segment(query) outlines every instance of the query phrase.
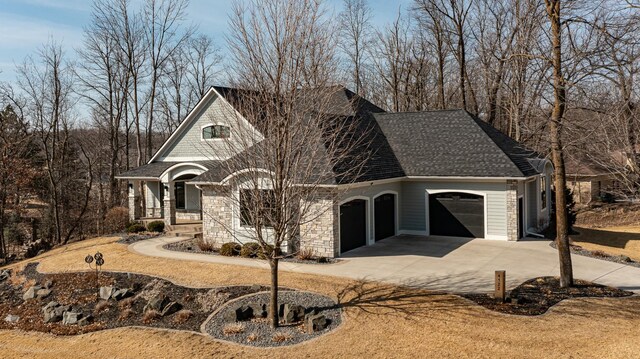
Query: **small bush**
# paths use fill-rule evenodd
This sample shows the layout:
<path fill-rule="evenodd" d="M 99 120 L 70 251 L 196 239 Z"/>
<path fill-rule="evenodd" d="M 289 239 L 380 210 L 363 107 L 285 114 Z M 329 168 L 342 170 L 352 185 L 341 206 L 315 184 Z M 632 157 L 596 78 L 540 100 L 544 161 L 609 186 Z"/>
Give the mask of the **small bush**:
<path fill-rule="evenodd" d="M 248 258 L 252 258 L 257 256 L 260 250 L 260 246 L 259 243 L 255 242 L 248 242 L 243 244 L 240 252 L 240 256 Z"/>
<path fill-rule="evenodd" d="M 164 231 L 165 223 L 162 221 L 152 221 L 147 224 L 147 229 L 149 230 L 147 231 L 160 233 Z"/>
<path fill-rule="evenodd" d="M 301 260 L 312 260 L 314 257 L 314 250 L 310 248 L 303 248 L 305 249 L 300 249 L 300 250 L 297 255 L 297 258 Z"/>
<path fill-rule="evenodd" d="M 220 249 L 219 253 L 224 256 L 236 256 L 240 254 L 241 248 L 242 248 L 240 244 L 233 242 L 227 242 L 222 245 Z"/>
<path fill-rule="evenodd" d="M 182 324 L 188 321 L 194 314 L 192 311 L 183 309 L 177 312 L 174 317 L 174 323 L 178 324 Z"/>
<path fill-rule="evenodd" d="M 127 207 L 113 207 L 106 213 L 104 223 L 104 229 L 105 233 L 110 233 L 119 232 L 123 230 L 128 226 L 129 222 L 129 211 Z"/>
<path fill-rule="evenodd" d="M 279 333 L 275 333 L 272 337 L 273 342 L 280 343 L 290 340 L 292 338 L 291 334 L 284 332 L 277 332 Z"/>
<path fill-rule="evenodd" d="M 118 317 L 119 322 L 120 321 L 123 321 L 132 317 L 135 316 L 136 312 L 129 308 L 121 311 Z"/>
<path fill-rule="evenodd" d="M 196 242 L 196 244 L 201 251 L 207 252 L 211 252 L 215 250 L 215 248 L 214 244 L 208 242 L 202 239 L 197 239 Z"/>
<path fill-rule="evenodd" d="M 266 259 L 270 258 L 273 252 L 275 246 L 267 244 L 265 248 L 260 250 L 258 253 L 258 258 L 262 259 Z"/>
<path fill-rule="evenodd" d="M 149 324 L 161 318 L 162 317 L 161 313 L 156 310 L 147 310 L 144 314 L 142 318 L 142 322 L 145 324 Z"/>
<path fill-rule="evenodd" d="M 228 336 L 229 335 L 234 335 L 239 334 L 244 332 L 245 328 L 244 324 L 238 323 L 232 323 L 234 324 L 229 324 L 224 327 L 223 330 L 223 334 Z"/>
<path fill-rule="evenodd" d="M 247 342 L 253 342 L 259 339 L 259 335 L 256 333 L 251 333 L 247 338 Z"/>
<path fill-rule="evenodd" d="M 127 227 L 127 233 L 138 233 L 146 231 L 146 227 L 142 224 L 138 222 L 131 222 Z"/>
<path fill-rule="evenodd" d="M 94 308 L 94 314 L 98 314 L 102 312 L 110 310 L 111 304 L 109 301 L 104 301 L 104 300 L 97 303 Z"/>
<path fill-rule="evenodd" d="M 119 302 L 118 303 L 118 307 L 122 310 L 131 308 L 135 302 L 135 297 L 131 297 L 123 299 Z"/>

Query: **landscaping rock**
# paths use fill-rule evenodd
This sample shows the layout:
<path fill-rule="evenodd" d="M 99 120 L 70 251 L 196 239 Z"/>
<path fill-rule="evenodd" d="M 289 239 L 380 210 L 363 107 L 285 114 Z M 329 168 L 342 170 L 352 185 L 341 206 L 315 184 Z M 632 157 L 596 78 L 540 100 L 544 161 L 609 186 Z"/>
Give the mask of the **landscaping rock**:
<path fill-rule="evenodd" d="M 44 284 L 44 289 L 51 289 L 53 285 L 53 281 L 51 280 L 47 280 Z"/>
<path fill-rule="evenodd" d="M 285 304 L 284 307 L 283 318 L 286 324 L 290 324 L 295 323 L 300 321 L 304 319 L 305 313 L 305 309 L 303 306 L 292 304 Z"/>
<path fill-rule="evenodd" d="M 78 326 L 82 326 L 90 324 L 93 320 L 93 316 L 90 314 L 86 316 L 83 316 L 77 323 Z"/>
<path fill-rule="evenodd" d="M 149 310 L 154 310 L 160 312 L 162 312 L 165 307 L 171 302 L 166 296 L 160 295 L 152 298 L 151 298 L 145 306 L 143 310 L 143 312 L 145 312 Z"/>
<path fill-rule="evenodd" d="M 33 285 L 35 286 L 31 286 L 23 295 L 23 300 L 27 300 L 36 298 L 37 292 L 38 291 L 42 289 L 42 287 L 37 285 Z"/>
<path fill-rule="evenodd" d="M 17 323 L 20 318 L 20 317 L 16 315 L 9 314 L 4 318 L 5 322 L 12 323 Z"/>
<path fill-rule="evenodd" d="M 175 313 L 181 309 L 182 309 L 182 305 L 176 302 L 171 302 L 168 304 L 162 309 L 161 314 L 164 317 Z"/>
<path fill-rule="evenodd" d="M 43 317 L 45 323 L 50 323 L 57 322 L 61 320 L 63 315 L 66 310 L 66 307 L 62 306 L 58 303 L 54 301 L 50 301 L 43 309 Z"/>
<path fill-rule="evenodd" d="M 2 282 L 6 280 L 10 277 L 10 271 L 8 270 L 4 270 L 0 271 L 0 282 Z"/>
<path fill-rule="evenodd" d="M 329 322 L 325 316 L 321 314 L 317 314 L 313 315 L 308 315 L 305 319 L 305 328 L 306 332 L 310 334 L 319 331 L 324 330 L 329 324 Z"/>
<path fill-rule="evenodd" d="M 230 312 L 225 316 L 225 321 L 230 322 L 242 321 L 246 321 L 252 319 L 254 315 L 253 316 L 253 311 L 251 307 L 247 305 L 243 305 Z"/>
<path fill-rule="evenodd" d="M 39 299 L 43 299 L 47 297 L 51 294 L 52 291 L 49 289 L 40 289 L 36 291 L 36 297 Z"/>
<path fill-rule="evenodd" d="M 82 318 L 83 314 L 82 312 L 76 311 L 65 311 L 63 314 L 62 324 L 67 325 L 71 325 L 78 324 L 79 320 Z"/>
<path fill-rule="evenodd" d="M 268 312 L 267 311 L 267 305 L 263 303 L 261 303 L 251 302 L 246 305 L 252 309 L 253 316 L 259 318 L 263 318 L 267 317 Z"/>
<path fill-rule="evenodd" d="M 114 291 L 111 297 L 117 301 L 130 297 L 134 295 L 134 293 L 131 289 L 125 288 L 126 289 L 121 289 Z"/>
<path fill-rule="evenodd" d="M 104 300 L 108 300 L 111 298 L 115 291 L 115 288 L 112 286 L 106 286 L 104 287 L 100 287 L 99 292 L 100 298 Z"/>

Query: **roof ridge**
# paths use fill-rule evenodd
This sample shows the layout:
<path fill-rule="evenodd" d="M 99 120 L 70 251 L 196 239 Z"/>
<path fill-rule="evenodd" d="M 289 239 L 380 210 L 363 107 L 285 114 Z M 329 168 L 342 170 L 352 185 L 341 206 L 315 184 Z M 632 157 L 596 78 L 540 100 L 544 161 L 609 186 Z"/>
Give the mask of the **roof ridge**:
<path fill-rule="evenodd" d="M 389 112 L 377 113 L 375 114 L 387 115 L 408 114 L 430 113 L 445 112 L 465 111 L 466 112 L 467 111 L 461 108 L 452 108 L 450 109 L 435 109 L 431 110 L 411 111 L 407 111 Z"/>

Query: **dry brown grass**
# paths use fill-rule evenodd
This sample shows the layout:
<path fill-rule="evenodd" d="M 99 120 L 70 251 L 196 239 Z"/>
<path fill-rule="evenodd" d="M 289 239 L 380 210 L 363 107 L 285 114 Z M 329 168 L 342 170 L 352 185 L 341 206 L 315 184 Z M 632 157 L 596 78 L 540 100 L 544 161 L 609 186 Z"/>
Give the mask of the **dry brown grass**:
<path fill-rule="evenodd" d="M 118 317 L 119 322 L 120 321 L 123 321 L 133 317 L 136 315 L 136 312 L 129 308 L 122 310 L 121 311 Z"/>
<path fill-rule="evenodd" d="M 277 332 L 279 333 L 275 333 L 272 337 L 272 341 L 276 343 L 280 343 L 285 342 L 292 339 L 292 335 L 288 333 L 284 332 Z"/>
<path fill-rule="evenodd" d="M 228 336 L 230 335 L 234 335 L 243 333 L 245 331 L 245 327 L 243 324 L 239 323 L 230 323 L 232 324 L 227 324 L 223 329 L 223 334 Z"/>
<path fill-rule="evenodd" d="M 247 336 L 247 341 L 250 342 L 254 342 L 259 339 L 259 335 L 256 333 L 252 333 Z"/>
<path fill-rule="evenodd" d="M 436 295 L 431 292 L 337 278 L 286 272 L 282 271 L 280 278 L 282 286 L 310 290 L 329 295 L 344 305 L 345 321 L 336 331 L 304 344 L 276 349 L 249 348 L 223 342 L 195 333 L 136 328 L 122 328 L 69 337 L 60 337 L 41 333 L 0 330 L 0 352 L 3 358 L 60 358 L 72 355 L 81 358 L 135 358 L 146 357 L 169 358 L 259 358 L 276 355 L 280 358 L 320 357 L 337 358 L 383 357 L 394 358 L 438 357 L 443 358 L 472 358 L 481 357 L 504 358 L 636 358 L 640 348 L 640 297 L 617 299 L 579 299 L 563 302 L 544 315 L 536 317 L 509 316 L 488 311 L 456 296 Z M 102 238 L 76 243 L 50 252 L 33 260 L 42 262 L 38 270 L 51 272 L 87 270 L 83 257 L 100 249 L 107 260 L 104 270 L 128 271 L 164 277 L 182 285 L 210 287 L 228 284 L 268 284 L 269 270 L 208 263 L 198 263 L 139 256 L 128 251 L 126 246 L 114 243 L 117 238 Z"/>
<path fill-rule="evenodd" d="M 136 300 L 136 298 L 134 297 L 130 297 L 124 299 L 119 302 L 118 303 L 118 307 L 122 310 L 126 309 L 130 309 L 134 304 Z"/>
<path fill-rule="evenodd" d="M 214 244 L 207 242 L 200 238 L 196 240 L 196 244 L 201 251 L 210 252 L 214 251 L 216 249 L 214 245 Z"/>
<path fill-rule="evenodd" d="M 142 322 L 145 324 L 149 324 L 161 318 L 162 317 L 161 313 L 156 310 L 149 310 L 145 311 L 142 318 Z"/>
<path fill-rule="evenodd" d="M 109 310 L 112 306 L 112 304 L 111 302 L 102 300 L 95 305 L 94 310 L 94 314 L 98 314 L 105 311 Z"/>
<path fill-rule="evenodd" d="M 576 227 L 575 230 L 580 234 L 576 235 L 571 235 L 571 238 L 575 244 L 591 251 L 597 251 L 606 253 L 612 255 L 624 255 L 640 262 L 640 226 L 626 226 L 624 227 L 612 227 L 595 229 L 582 227 Z"/>
<path fill-rule="evenodd" d="M 314 250 L 310 248 L 304 248 L 306 249 L 301 249 L 298 253 L 296 257 L 301 260 L 310 260 L 314 258 Z"/>

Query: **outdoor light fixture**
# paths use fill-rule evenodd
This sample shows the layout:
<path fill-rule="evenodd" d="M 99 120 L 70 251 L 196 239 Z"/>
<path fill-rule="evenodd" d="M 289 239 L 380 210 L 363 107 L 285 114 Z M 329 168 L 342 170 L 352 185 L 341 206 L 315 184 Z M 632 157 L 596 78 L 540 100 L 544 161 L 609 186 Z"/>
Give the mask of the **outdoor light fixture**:
<path fill-rule="evenodd" d="M 129 190 L 132 190 L 133 189 L 133 185 L 134 184 L 130 183 L 128 185 Z"/>
<path fill-rule="evenodd" d="M 167 185 L 164 185 L 164 190 L 168 192 L 169 188 Z"/>

